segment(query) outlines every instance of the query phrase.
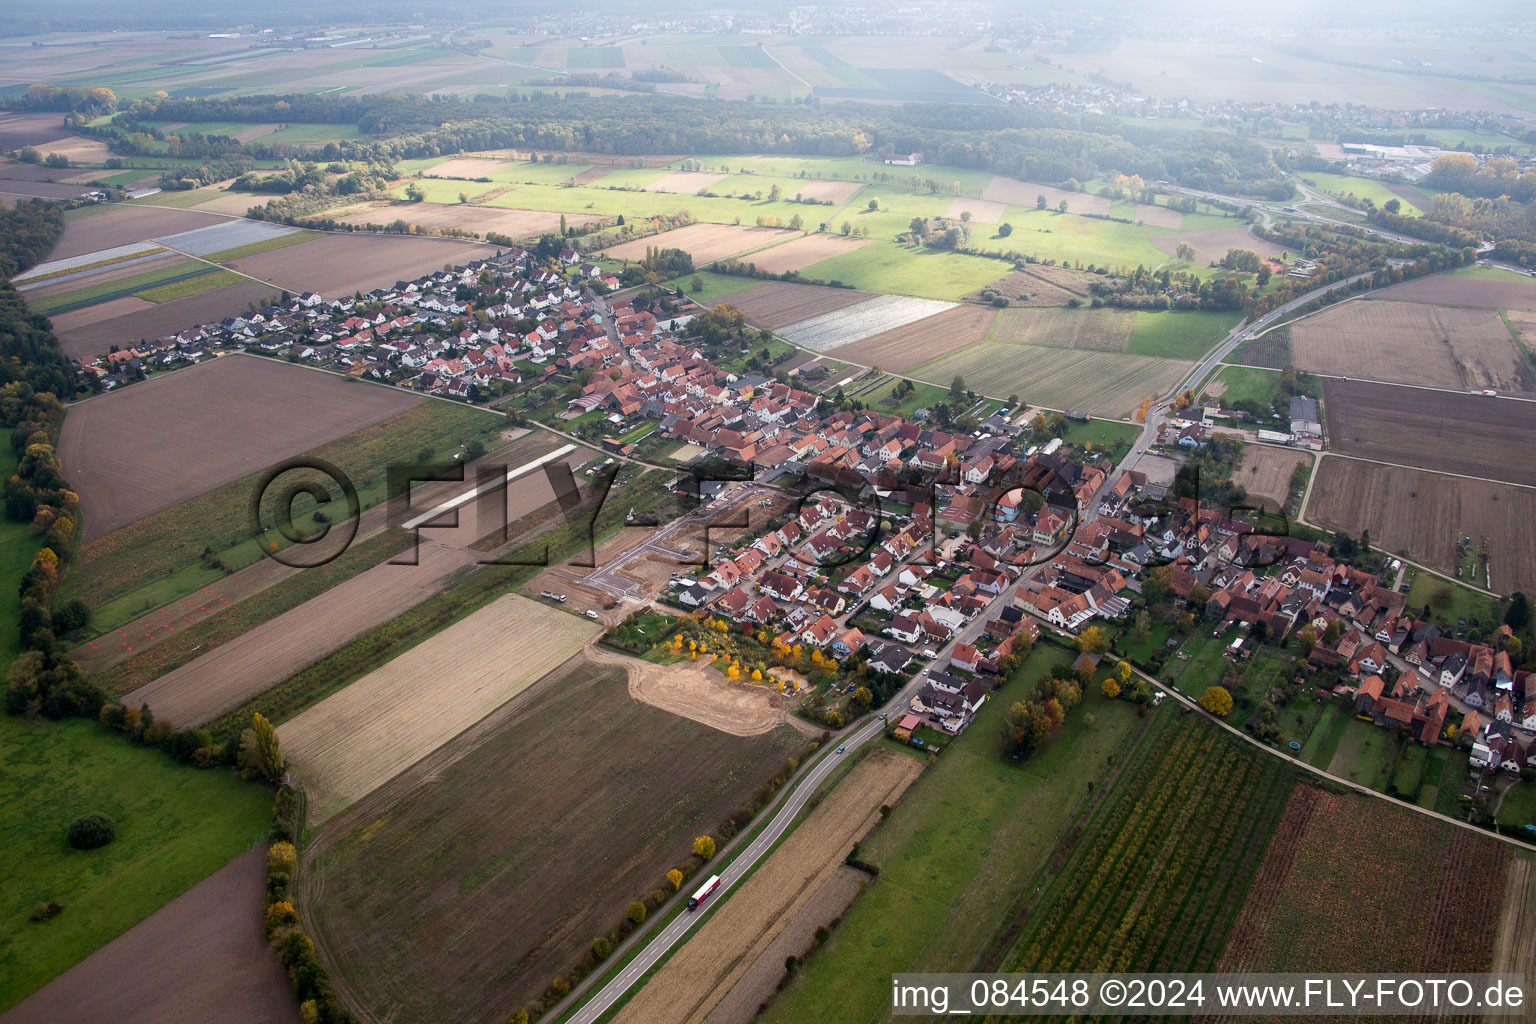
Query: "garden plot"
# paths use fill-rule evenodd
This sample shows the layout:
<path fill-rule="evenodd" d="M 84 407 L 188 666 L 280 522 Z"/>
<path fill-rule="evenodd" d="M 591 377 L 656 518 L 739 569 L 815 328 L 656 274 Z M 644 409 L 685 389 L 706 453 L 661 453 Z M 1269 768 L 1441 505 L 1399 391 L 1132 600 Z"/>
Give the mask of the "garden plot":
<path fill-rule="evenodd" d="M 957 303 L 890 295 L 876 297 L 857 304 L 779 328 L 779 334 L 798 346 L 820 352 L 826 352 L 952 309 Z"/>

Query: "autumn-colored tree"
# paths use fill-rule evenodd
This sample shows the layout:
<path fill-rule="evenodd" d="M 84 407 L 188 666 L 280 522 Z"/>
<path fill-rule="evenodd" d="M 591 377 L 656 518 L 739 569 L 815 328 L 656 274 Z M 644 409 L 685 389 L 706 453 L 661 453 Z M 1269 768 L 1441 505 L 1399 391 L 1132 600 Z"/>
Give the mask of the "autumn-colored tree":
<path fill-rule="evenodd" d="M 267 856 L 267 868 L 269 874 L 291 872 L 296 862 L 296 849 L 292 843 L 284 841 L 271 843 L 268 849 Z"/>
<path fill-rule="evenodd" d="M 1336 618 L 1329 622 L 1325 630 L 1324 637 L 1324 642 L 1330 645 L 1336 643 L 1342 635 L 1344 626 L 1342 619 Z"/>
<path fill-rule="evenodd" d="M 507 1024 L 529 1024 L 530 1018 L 527 1009 L 520 1008 L 512 1013 L 508 1019 Z"/>
<path fill-rule="evenodd" d="M 868 709 L 872 704 L 874 699 L 871 691 L 866 687 L 861 686 L 856 689 L 853 695 L 853 702 L 862 708 Z"/>
<path fill-rule="evenodd" d="M 1319 639 L 1315 629 L 1309 626 L 1300 630 L 1297 635 L 1298 646 L 1303 657 L 1308 657 L 1317 644 Z"/>
<path fill-rule="evenodd" d="M 668 871 L 666 875 L 667 881 L 673 885 L 674 891 L 678 891 L 684 879 L 682 872 L 675 868 Z"/>
<path fill-rule="evenodd" d="M 1101 689 L 1104 696 L 1109 699 L 1115 699 L 1121 694 L 1121 687 L 1113 677 L 1109 677 L 1103 681 Z"/>
<path fill-rule="evenodd" d="M 1085 653 L 1102 653 L 1109 649 L 1109 640 L 1103 629 L 1097 626 L 1089 626 L 1078 635 L 1077 642 L 1078 649 Z"/>
<path fill-rule="evenodd" d="M 275 783 L 281 781 L 284 771 L 284 763 L 275 729 L 265 717 L 258 712 L 253 714 L 251 730 L 242 736 L 241 762 L 248 770 Z M 248 737 L 249 743 L 244 742 Z"/>
<path fill-rule="evenodd" d="M 630 921 L 637 925 L 643 922 L 647 913 L 645 904 L 640 901 L 632 901 L 628 906 L 626 910 L 626 918 Z"/>
<path fill-rule="evenodd" d="M 270 937 L 278 927 L 297 922 L 297 915 L 291 903 L 285 900 L 275 902 L 267 907 L 265 917 L 265 934 Z"/>
<path fill-rule="evenodd" d="M 716 842 L 712 836 L 705 835 L 696 838 L 693 845 L 693 853 L 706 861 L 712 858 L 716 852 Z"/>
<path fill-rule="evenodd" d="M 1223 686 L 1214 685 L 1207 688 L 1202 694 L 1199 700 L 1200 706 L 1210 713 L 1218 717 L 1224 717 L 1232 712 L 1233 702 L 1231 695 Z"/>
<path fill-rule="evenodd" d="M 1127 661 L 1121 660 L 1116 667 L 1116 674 L 1121 684 L 1124 685 L 1129 683 L 1133 675 L 1133 670 L 1131 665 Z"/>
<path fill-rule="evenodd" d="M 755 682 L 760 682 L 764 679 L 761 670 L 754 668 L 751 674 L 751 679 Z"/>
<path fill-rule="evenodd" d="M 591 945 L 592 952 L 595 959 L 599 961 L 606 959 L 612 952 L 612 943 L 605 935 L 594 939 Z"/>

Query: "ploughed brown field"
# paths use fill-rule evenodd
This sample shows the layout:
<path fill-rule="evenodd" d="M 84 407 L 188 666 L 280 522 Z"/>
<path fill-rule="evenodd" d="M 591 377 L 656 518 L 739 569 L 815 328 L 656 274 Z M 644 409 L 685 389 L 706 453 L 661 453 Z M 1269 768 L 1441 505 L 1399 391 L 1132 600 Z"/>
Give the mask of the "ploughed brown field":
<path fill-rule="evenodd" d="M 830 354 L 837 358 L 899 372 L 911 369 L 927 361 L 960 349 L 986 337 L 996 314 L 991 307 L 963 305 L 832 350 Z"/>
<path fill-rule="evenodd" d="M 399 280 L 410 280 L 441 269 L 446 265 L 459 265 L 495 254 L 495 248 L 486 244 L 420 236 L 352 234 L 331 236 L 239 259 L 229 266 L 240 272 L 294 292 L 313 291 L 330 298 L 392 285 Z"/>
<path fill-rule="evenodd" d="M 146 206 L 114 206 L 91 208 L 68 219 L 64 233 L 48 258 L 58 260 L 227 222 L 227 218 L 192 211 Z"/>
<path fill-rule="evenodd" d="M 1536 278 L 1521 278 L 1511 273 L 1507 280 L 1468 278 L 1437 274 L 1402 283 L 1375 293 L 1377 299 L 1536 310 Z"/>
<path fill-rule="evenodd" d="M 1243 487 L 1255 505 L 1259 498 L 1266 499 L 1283 508 L 1290 493 L 1290 481 L 1296 467 L 1310 461 L 1311 456 L 1302 452 L 1290 451 L 1250 444 L 1244 448 L 1241 459 L 1233 474 L 1233 482 Z"/>
<path fill-rule="evenodd" d="M 130 345 L 140 340 L 151 341 L 205 323 L 213 322 L 244 311 L 251 302 L 264 303 L 277 297 L 280 290 L 258 282 L 246 281 L 157 304 L 146 304 L 152 308 L 132 309 L 104 319 L 68 319 L 55 331 L 65 355 L 73 358 L 102 356 L 109 352 L 112 345 Z"/>
<path fill-rule="evenodd" d="M 688 859 L 694 837 L 711 831 L 747 803 L 754 791 L 804 746 L 805 737 L 787 726 L 753 737 L 733 736 L 632 699 L 622 669 L 598 668 L 579 657 L 551 674 L 481 722 L 329 823 L 307 851 L 304 903 L 308 923 L 339 987 L 373 1019 L 503 1021 L 517 1008 L 532 1004 L 556 976 L 565 974 L 622 917 L 627 903 L 667 884 L 664 873 Z"/>
<path fill-rule="evenodd" d="M 239 1007 L 239 1019 L 266 1024 L 299 1024 L 301 1017 L 289 980 L 262 932 L 266 863 L 265 845 L 259 845 L 234 860 L 62 974 L 4 1014 L 5 1024 L 154 1024 L 229 1019 L 231 1007 Z"/>
<path fill-rule="evenodd" d="M 422 399 L 393 389 L 369 385 L 259 357 L 238 355 L 216 359 L 82 402 L 67 415 L 58 451 L 65 471 L 86 510 L 84 537 L 96 537 L 408 408 Z"/>
<path fill-rule="evenodd" d="M 729 304 L 740 309 L 752 325 L 773 330 L 876 297 L 872 293 L 858 290 L 778 282 L 757 286 L 725 296 L 710 305 Z"/>
<path fill-rule="evenodd" d="M 1406 384 L 1456 390 L 1493 390 L 1526 393 L 1536 390 L 1536 382 L 1498 310 L 1413 303 L 1358 300 L 1341 303 L 1295 323 L 1290 329 L 1292 358 L 1300 370 L 1336 376 L 1355 376 Z"/>
<path fill-rule="evenodd" d="M 825 233 L 812 233 L 774 246 L 768 249 L 750 254 L 742 260 L 770 273 L 780 274 L 793 270 L 798 270 L 852 251 L 867 245 L 870 240 L 847 237 Z"/>
<path fill-rule="evenodd" d="M 693 195 L 710 188 L 717 182 L 728 176 L 724 174 L 694 171 L 673 171 L 662 176 L 645 187 L 645 191 Z"/>
<path fill-rule="evenodd" d="M 983 192 L 982 199 L 1007 206 L 1019 206 L 1034 209 L 1039 195 L 1045 195 L 1048 209 L 1055 210 L 1063 199 L 1067 201 L 1070 213 L 1081 214 L 1087 213 L 1108 214 L 1113 202 L 1107 197 L 1081 192 L 1072 192 L 1053 187 L 996 175 Z"/>
<path fill-rule="evenodd" d="M 1498 908 L 1504 898 L 1509 846 L 1381 800 L 1350 793 L 1329 793 L 1303 783 L 1295 788 L 1256 878 L 1246 895 L 1218 969 L 1223 972 L 1307 971 L 1476 972 L 1491 969 Z M 1364 845 L 1372 851 L 1364 862 L 1358 854 Z"/>
<path fill-rule="evenodd" d="M 1284 248 L 1257 237 L 1241 226 L 1155 236 L 1150 239 L 1154 246 L 1171 256 L 1176 253 L 1178 245 L 1185 243 L 1192 245 L 1196 250 L 1196 265 L 1203 266 L 1214 260 L 1220 260 L 1229 250 L 1244 249 L 1265 257 L 1278 257 Z"/>
<path fill-rule="evenodd" d="M 1314 522 L 1358 536 L 1363 529 L 1370 529 L 1372 543 L 1390 552 L 1406 552 L 1408 556 L 1454 578 L 1459 562 L 1456 542 L 1470 536 L 1475 550 L 1487 543 L 1493 589 L 1505 593 L 1536 589 L 1536 548 L 1531 543 L 1531 524 L 1536 522 L 1536 490 L 1337 458 L 1324 459 L 1314 484 L 1307 515 Z"/>
<path fill-rule="evenodd" d="M 603 255 L 618 259 L 639 260 L 644 258 L 648 247 L 673 248 L 687 251 L 697 267 L 719 259 L 731 257 L 794 237 L 799 233 L 785 229 L 749 227 L 742 225 L 730 225 L 699 223 L 671 231 L 618 244 L 603 251 Z"/>
<path fill-rule="evenodd" d="M 1536 460 L 1528 457 L 1532 438 L 1536 438 L 1536 404 L 1478 395 L 1428 391 L 1354 381 L 1327 380 L 1324 384 L 1325 419 L 1331 448 L 1344 454 L 1465 475 L 1536 485 Z"/>

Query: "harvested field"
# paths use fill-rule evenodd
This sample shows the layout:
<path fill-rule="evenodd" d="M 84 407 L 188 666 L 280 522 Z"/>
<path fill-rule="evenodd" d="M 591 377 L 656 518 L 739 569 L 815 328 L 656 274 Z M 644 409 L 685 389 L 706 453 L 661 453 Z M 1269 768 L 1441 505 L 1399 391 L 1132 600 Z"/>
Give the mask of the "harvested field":
<path fill-rule="evenodd" d="M 1009 206 L 1020 206 L 1034 209 L 1039 195 L 1046 196 L 1048 208 L 1054 210 L 1062 200 L 1067 200 L 1070 213 L 1085 213 L 1108 214 L 1112 204 L 1109 198 L 1081 192 L 1071 192 L 1050 186 L 1027 182 L 996 175 L 981 195 L 984 200 Z"/>
<path fill-rule="evenodd" d="M 1436 274 L 1401 283 L 1374 293 L 1376 299 L 1536 310 L 1536 279 L 1523 279 L 1510 273 L 1505 280 L 1462 277 L 1444 274 Z"/>
<path fill-rule="evenodd" d="M 1342 453 L 1380 461 L 1531 485 L 1536 485 L 1536 461 L 1509 457 L 1511 453 L 1526 451 L 1536 435 L 1536 404 L 1475 395 L 1417 390 L 1355 381 L 1324 381 L 1325 421 L 1331 448 Z"/>
<path fill-rule="evenodd" d="M 359 224 L 392 222 L 395 218 L 403 218 L 412 223 L 433 228 L 455 228 L 484 234 L 490 232 L 500 233 L 516 238 L 527 237 L 558 230 L 561 217 L 560 213 L 548 211 L 496 208 L 473 205 L 454 205 L 422 203 L 400 206 L 386 206 L 349 214 L 341 219 L 346 222 Z M 604 220 L 597 216 L 586 214 L 565 214 L 567 225 L 578 226 Z"/>
<path fill-rule="evenodd" d="M 782 229 L 700 223 L 670 231 L 658 236 L 650 236 L 622 243 L 604 250 L 603 255 L 616 259 L 643 260 L 648 247 L 677 248 L 688 252 L 697 268 L 716 260 L 737 255 L 795 237 L 799 232 Z"/>
<path fill-rule="evenodd" d="M 1246 228 L 1233 227 L 1155 236 L 1149 239 L 1154 246 L 1171 257 L 1175 254 L 1178 245 L 1187 243 L 1196 249 L 1196 265 L 1204 266 L 1213 260 L 1220 260 L 1231 249 L 1245 249 L 1266 257 L 1278 257 L 1285 249 L 1251 234 Z"/>
<path fill-rule="evenodd" d="M 860 239 L 825 233 L 815 233 L 802 236 L 749 255 L 743 261 L 769 273 L 780 274 L 793 270 L 799 270 L 811 265 L 860 248 L 868 243 L 869 239 Z"/>
<path fill-rule="evenodd" d="M 1248 445 L 1243 450 L 1242 457 L 1233 474 L 1233 482 L 1243 487 L 1247 492 L 1251 502 L 1258 503 L 1258 499 L 1263 499 L 1282 509 L 1290 496 L 1290 481 L 1296 467 L 1310 461 L 1311 456 L 1303 452 L 1289 451 L 1258 445 Z"/>
<path fill-rule="evenodd" d="M 849 851 L 880 819 L 881 805 L 893 805 L 922 771 L 922 762 L 898 752 L 877 748 L 865 756 L 806 819 L 626 1004 L 615 1018 L 616 1024 L 699 1024 L 727 994 L 800 909 L 837 870 Z"/>
<path fill-rule="evenodd" d="M 444 178 L 459 178 L 472 180 L 483 177 L 494 177 L 496 173 L 513 165 L 510 161 L 468 157 L 461 157 L 446 160 L 430 167 L 424 172 L 425 176 Z"/>
<path fill-rule="evenodd" d="M 956 304 L 936 300 L 890 295 L 884 295 L 787 325 L 777 331 L 780 335 L 798 346 L 822 353 L 838 347 L 851 344 L 954 308 Z"/>
<path fill-rule="evenodd" d="M 994 225 L 1000 223 L 1006 213 L 1007 207 L 1006 203 L 959 197 L 952 201 L 945 211 L 944 216 L 951 219 L 961 219 L 964 212 L 970 212 L 972 222 Z"/>
<path fill-rule="evenodd" d="M 693 195 L 711 188 L 714 184 L 727 176 L 726 174 L 691 171 L 673 171 L 645 186 L 645 191 Z"/>
<path fill-rule="evenodd" d="M 1084 300 L 1088 298 L 1088 287 L 1094 276 L 1067 268 L 1033 265 L 1021 270 L 1012 271 L 990 283 L 987 287 L 1009 299 L 1011 304 L 1033 307 L 1065 307 L 1073 299 Z M 983 299 L 980 289 L 966 298 L 978 301 Z"/>
<path fill-rule="evenodd" d="M 50 255 L 50 260 L 58 260 L 113 248 L 131 243 L 147 241 L 152 238 L 224 223 L 226 218 L 192 211 L 144 206 L 114 206 L 91 211 L 89 215 L 68 220 L 63 234 Z"/>
<path fill-rule="evenodd" d="M 453 574 L 486 557 L 470 546 L 482 534 L 477 515 L 462 515 L 458 527 L 425 529 L 420 538 L 416 564 L 409 564 L 409 552 L 367 570 L 133 691 L 126 699 L 135 705 L 148 701 L 158 717 L 180 723 L 204 723 L 275 686 L 364 633 L 405 613 L 442 589 Z M 555 495 L 544 474 L 530 474 L 515 481 L 507 498 L 509 522 L 553 501 Z M 563 460 L 575 468 L 591 456 L 583 451 Z"/>
<path fill-rule="evenodd" d="M 1526 350 L 1536 357 L 1536 312 L 1517 310 L 1505 310 L 1504 316 L 1511 328 L 1515 331 L 1519 338 L 1519 343 L 1523 345 Z"/>
<path fill-rule="evenodd" d="M 995 318 L 995 311 L 990 307 L 962 305 L 832 350 L 834 357 L 869 366 L 879 366 L 886 370 L 904 372 L 922 363 L 984 339 Z"/>
<path fill-rule="evenodd" d="M 7 114 L 0 118 L 0 149 L 16 150 L 29 146 L 35 147 L 71 137 L 70 133 L 63 126 L 64 115 L 56 113 L 22 114 Z"/>
<path fill-rule="evenodd" d="M 66 418 L 59 449 L 61 461 L 85 509 L 84 538 L 93 538 L 408 408 L 422 399 L 391 389 L 362 385 L 272 360 L 239 356 L 210 361 L 77 404 Z M 157 438 L 154 444 L 121 443 L 123 438 Z M 248 402 L 251 395 L 271 396 L 274 401 Z"/>
<path fill-rule="evenodd" d="M 1475 972 L 1488 970 L 1493 961 L 1494 933 L 1488 926 L 1489 909 L 1503 902 L 1509 846 L 1377 799 L 1320 791 L 1304 783 L 1294 789 L 1283 823 L 1300 827 L 1277 830 L 1243 905 L 1217 971 L 1296 971 Z M 1363 872 L 1353 854 L 1362 842 L 1370 842 L 1372 870 Z"/>
<path fill-rule="evenodd" d="M 535 1000 L 555 976 L 564 974 L 621 917 L 625 904 L 665 884 L 664 873 L 688 858 L 693 837 L 710 831 L 751 799 L 755 790 L 804 746 L 805 737 L 786 727 L 750 739 L 732 736 L 631 699 L 623 673 L 578 658 L 333 821 L 311 846 L 305 903 L 316 942 L 326 953 L 336 982 L 372 1019 L 500 1021 Z"/>
<path fill-rule="evenodd" d="M 731 294 L 710 305 L 725 303 L 739 308 L 753 326 L 773 330 L 874 298 L 871 292 L 822 286 L 776 282 L 761 285 Z"/>
<path fill-rule="evenodd" d="M 94 357 L 106 354 L 113 344 L 124 345 L 140 340 L 152 340 L 201 324 L 217 320 L 242 310 L 251 302 L 265 302 L 275 297 L 278 289 L 254 281 L 228 285 L 197 294 L 153 305 L 152 309 L 139 309 L 108 318 L 55 330 L 65 355 L 72 357 Z"/>
<path fill-rule="evenodd" d="M 1457 541 L 1471 537 L 1474 551 L 1487 546 L 1493 589 L 1501 593 L 1536 590 L 1536 551 L 1530 543 L 1530 524 L 1536 521 L 1536 491 L 1483 481 L 1447 477 L 1420 471 L 1327 456 L 1318 470 L 1307 512 L 1309 520 L 1356 535 L 1369 528 L 1373 544 L 1391 552 L 1399 552 L 1455 578 L 1460 562 Z M 1486 587 L 1487 579 L 1474 581 Z"/>
<path fill-rule="evenodd" d="M 948 387 L 956 374 L 963 376 L 968 387 L 995 398 L 1018 393 L 1030 403 L 1061 410 L 1082 410 L 1091 414 L 1123 418 L 1131 415 L 1144 397 L 1164 394 L 1171 390 L 1195 364 L 1182 360 L 998 342 L 982 342 L 929 362 L 911 371 L 913 377 Z"/>
<path fill-rule="evenodd" d="M 198 204 L 193 209 L 201 212 L 220 213 L 243 217 L 253 207 L 264 205 L 269 197 L 231 190 L 227 190 L 223 193 Z"/>
<path fill-rule="evenodd" d="M 1164 206 L 1145 204 L 1136 204 L 1135 219 L 1140 223 L 1157 227 L 1162 227 L 1174 230 L 1182 230 L 1184 217 L 1182 212 L 1170 209 Z"/>
<path fill-rule="evenodd" d="M 594 646 L 587 652 L 587 658 L 596 663 L 622 668 L 627 673 L 629 694 L 635 699 L 717 730 L 736 736 L 754 736 L 769 732 L 786 723 L 796 723 L 787 714 L 782 696 L 772 687 L 740 682 L 732 683 L 708 664 L 682 662 L 664 666 Z"/>
<path fill-rule="evenodd" d="M 155 304 L 133 296 L 126 296 L 63 313 L 57 314 L 49 318 L 55 332 L 61 335 L 107 320 L 155 308 Z"/>
<path fill-rule="evenodd" d="M 797 179 L 784 188 L 784 194 L 789 197 L 799 196 L 805 199 L 813 199 L 824 203 L 829 202 L 837 206 L 845 205 L 863 186 L 863 182 L 849 181 L 836 181 L 812 179 Z"/>
<path fill-rule="evenodd" d="M 1126 351 L 1136 319 L 1136 310 L 1078 310 L 1063 312 L 1012 308 L 1000 311 L 991 336 L 996 340 L 1045 346 L 1117 352 Z"/>
<path fill-rule="evenodd" d="M 287 975 L 261 931 L 266 882 L 265 846 L 258 844 L 56 978 L 3 1015 L 6 1024 L 187 1024 L 219 1018 L 238 1005 L 242 1019 L 263 1024 L 298 1024 L 301 1016 Z"/>
<path fill-rule="evenodd" d="M 817 929 L 831 926 L 852 904 L 868 882 L 868 877 L 855 869 L 840 865 L 832 873 L 784 925 L 782 929 L 745 968 L 736 982 L 704 1019 L 704 1024 L 734 1024 L 752 1018 L 759 1006 L 771 999 L 784 975 L 786 957 L 803 957 L 815 944 Z"/>
<path fill-rule="evenodd" d="M 1343 302 L 1290 326 L 1292 356 L 1298 369 L 1327 375 L 1366 377 L 1397 383 L 1456 390 L 1492 389 L 1524 393 L 1536 391 L 1536 382 L 1497 310 L 1451 307 L 1416 303 L 1355 300 Z"/>
<path fill-rule="evenodd" d="M 589 620 L 516 595 L 507 594 L 280 726 L 279 735 L 284 751 L 307 790 L 309 822 L 322 822 L 369 793 L 524 690 L 575 653 L 600 631 Z"/>
<path fill-rule="evenodd" d="M 1490 970 L 1496 973 L 1523 973 L 1527 978 L 1536 977 L 1536 863 L 1529 854 L 1519 854 L 1510 858 L 1505 892 L 1496 935 L 1493 965 Z M 1529 1011 L 1524 1019 L 1531 1019 Z"/>
<path fill-rule="evenodd" d="M 448 265 L 458 265 L 490 255 L 495 249 L 485 244 L 417 236 L 349 234 L 331 236 L 233 261 L 231 267 L 239 272 L 271 282 L 293 292 L 314 291 L 324 296 L 345 295 L 415 278 Z"/>

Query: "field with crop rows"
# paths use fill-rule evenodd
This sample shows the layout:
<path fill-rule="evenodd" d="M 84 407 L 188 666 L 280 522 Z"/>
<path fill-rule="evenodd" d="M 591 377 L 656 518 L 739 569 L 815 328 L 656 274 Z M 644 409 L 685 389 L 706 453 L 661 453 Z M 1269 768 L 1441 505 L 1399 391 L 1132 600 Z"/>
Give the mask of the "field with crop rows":
<path fill-rule="evenodd" d="M 912 377 L 947 386 L 959 374 L 970 388 L 996 398 L 1016 393 L 1034 404 L 1060 410 L 1077 409 L 1102 416 L 1129 417 L 1144 397 L 1160 395 L 1172 389 L 1194 365 L 1190 362 L 1134 355 L 985 341 L 929 362 L 911 371 Z"/>
<path fill-rule="evenodd" d="M 1220 733 L 1194 712 L 1161 716 L 1146 739 L 1132 751 L 1114 786 L 1082 813 L 1031 886 L 1022 887 L 1010 928 L 1000 936 L 984 969 L 1010 971 L 1209 971 L 1221 952 L 1236 907 L 1251 882 L 1296 779 L 1293 767 Z"/>

